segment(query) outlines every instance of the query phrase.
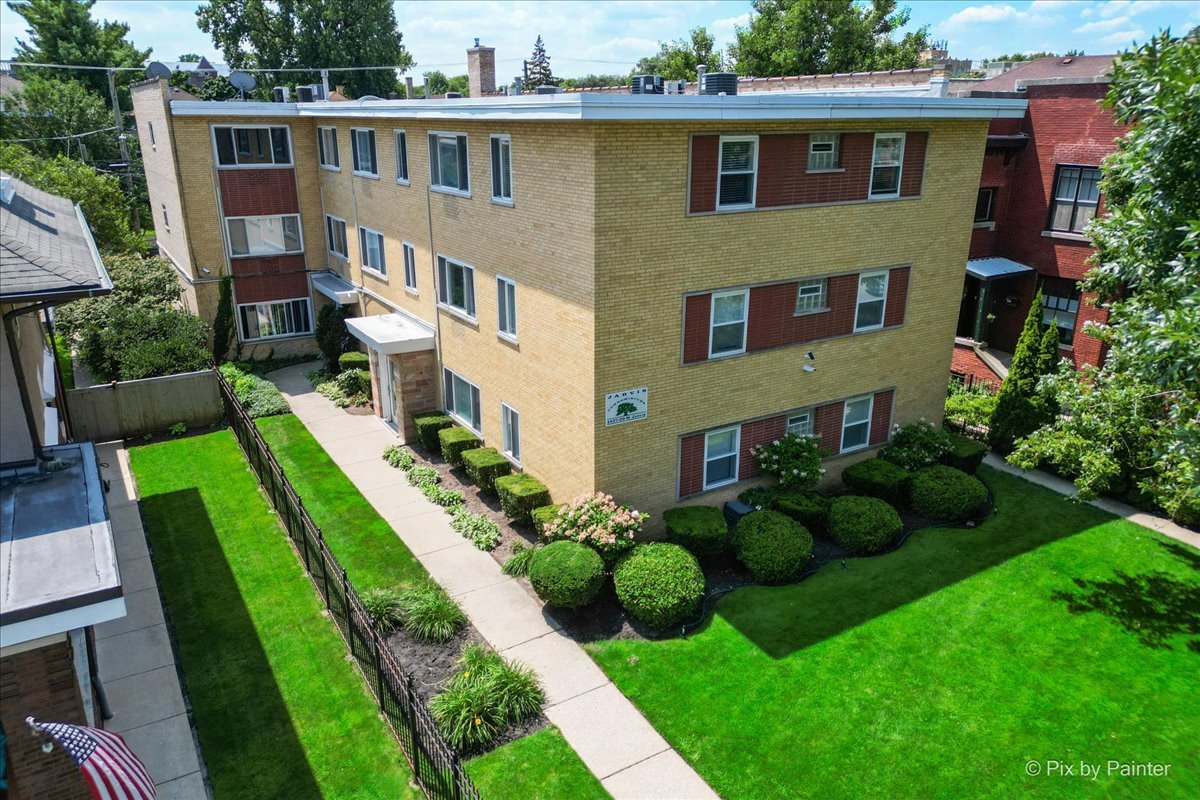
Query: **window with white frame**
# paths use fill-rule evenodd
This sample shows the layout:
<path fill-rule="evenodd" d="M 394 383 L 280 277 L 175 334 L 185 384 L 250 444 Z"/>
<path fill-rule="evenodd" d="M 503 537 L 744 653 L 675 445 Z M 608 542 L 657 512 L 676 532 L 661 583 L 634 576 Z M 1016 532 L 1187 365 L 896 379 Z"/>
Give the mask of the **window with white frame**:
<path fill-rule="evenodd" d="M 862 396 L 845 400 L 840 452 L 845 452 L 866 447 L 869 443 L 870 427 L 873 405 L 873 395 Z"/>
<path fill-rule="evenodd" d="M 738 426 L 731 427 L 705 433 L 704 489 L 710 489 L 738 481 L 740 430 Z"/>
<path fill-rule="evenodd" d="M 839 169 L 839 134 L 833 133 L 815 133 L 810 135 L 809 140 L 808 171 L 825 171 Z"/>
<path fill-rule="evenodd" d="M 795 313 L 800 314 L 824 310 L 827 308 L 827 279 L 822 278 L 799 281 Z"/>
<path fill-rule="evenodd" d="M 239 330 L 243 341 L 312 334 L 312 317 L 309 298 L 299 298 L 295 299 L 238 305 Z"/>
<path fill-rule="evenodd" d="M 395 133 L 396 168 L 397 172 L 396 177 L 397 182 L 406 184 L 409 183 L 408 155 L 407 150 L 407 139 L 406 132 L 398 129 Z"/>
<path fill-rule="evenodd" d="M 368 270 L 386 277 L 386 263 L 384 243 L 384 234 L 371 229 L 359 227 L 360 247 L 360 262 L 364 270 Z"/>
<path fill-rule="evenodd" d="M 1049 225 L 1050 230 L 1082 233 L 1096 214 L 1099 202 L 1101 173 L 1097 167 L 1073 166 L 1064 166 L 1060 165 L 1057 169 L 1054 194 Z"/>
<path fill-rule="evenodd" d="M 1081 293 L 1078 283 L 1072 280 L 1046 277 L 1041 280 L 1042 302 L 1042 322 L 1047 325 L 1054 324 L 1058 329 L 1060 344 L 1064 346 L 1072 345 L 1076 326 L 1078 309 L 1081 297 Z"/>
<path fill-rule="evenodd" d="M 502 403 L 502 452 L 516 462 L 520 464 L 520 436 L 519 413 L 509 405 Z"/>
<path fill-rule="evenodd" d="M 899 197 L 905 141 L 905 133 L 875 133 L 870 188 L 870 198 L 890 198 Z"/>
<path fill-rule="evenodd" d="M 348 259 L 348 247 L 346 221 L 331 215 L 326 215 L 326 228 L 328 247 L 330 253 L 342 259 Z"/>
<path fill-rule="evenodd" d="M 363 129 L 351 128 L 353 171 L 357 174 L 372 178 L 378 176 L 377 157 L 375 139 L 375 131 L 371 129 Z"/>
<path fill-rule="evenodd" d="M 805 410 L 795 413 L 789 416 L 786 422 L 786 433 L 802 436 L 808 436 L 813 434 L 813 415 L 811 410 Z"/>
<path fill-rule="evenodd" d="M 443 368 L 445 406 L 447 411 L 452 414 L 477 433 L 481 433 L 480 391 L 478 387 L 449 369 Z"/>
<path fill-rule="evenodd" d="M 268 256 L 303 252 L 300 222 L 300 215 L 275 215 L 259 217 L 231 217 L 226 219 L 230 251 L 232 257 L 250 256 Z"/>
<path fill-rule="evenodd" d="M 333 170 L 340 170 L 340 161 L 336 127 L 318 127 L 319 164 L 323 167 Z"/>
<path fill-rule="evenodd" d="M 153 122 L 147 122 L 150 142 L 152 149 L 156 149 L 156 141 Z"/>
<path fill-rule="evenodd" d="M 885 271 L 867 272 L 859 274 L 854 331 L 863 331 L 883 328 L 889 273 Z"/>
<path fill-rule="evenodd" d="M 292 165 L 288 127 L 265 126 L 215 126 L 213 130 L 218 164 L 223 167 L 246 166 L 258 167 Z"/>
<path fill-rule="evenodd" d="M 504 203 L 512 203 L 511 141 L 509 135 L 491 135 L 491 151 L 492 199 Z"/>
<path fill-rule="evenodd" d="M 502 335 L 512 338 L 517 336 L 516 288 L 514 280 L 498 276 L 497 281 L 498 315 L 498 329 Z"/>
<path fill-rule="evenodd" d="M 167 208 L 165 204 L 161 204 L 161 210 L 163 218 L 163 223 L 165 232 L 170 233 L 170 226 Z"/>
<path fill-rule="evenodd" d="M 736 290 L 724 292 L 713 293 L 711 302 L 709 358 L 745 352 L 749 290 Z"/>
<path fill-rule="evenodd" d="M 742 136 L 740 137 L 721 137 L 718 171 L 718 209 L 742 209 L 754 207 L 755 201 L 757 158 L 757 136 Z"/>
<path fill-rule="evenodd" d="M 475 313 L 474 269 L 467 265 L 459 263 L 442 256 L 438 256 L 439 302 L 446 306 L 459 311 L 473 318 Z"/>
<path fill-rule="evenodd" d="M 402 249 L 404 264 L 404 272 L 405 288 L 416 292 L 417 289 L 417 278 L 415 258 L 415 248 L 410 242 L 402 242 Z"/>
<path fill-rule="evenodd" d="M 429 137 L 430 169 L 431 185 L 436 188 L 464 193 L 469 191 L 469 172 L 467 152 L 467 134 L 430 133 Z"/>

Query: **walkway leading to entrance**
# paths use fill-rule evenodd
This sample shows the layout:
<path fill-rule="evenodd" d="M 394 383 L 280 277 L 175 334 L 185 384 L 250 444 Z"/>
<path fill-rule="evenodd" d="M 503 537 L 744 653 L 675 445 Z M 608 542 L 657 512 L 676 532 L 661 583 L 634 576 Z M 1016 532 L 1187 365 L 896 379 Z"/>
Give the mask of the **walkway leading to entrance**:
<path fill-rule="evenodd" d="M 401 474 L 382 460 L 382 450 L 398 441 L 397 435 L 375 416 L 351 416 L 312 390 L 304 374 L 317 366 L 303 363 L 268 375 L 285 396 L 297 417 L 432 575 L 463 607 L 477 630 L 495 650 L 530 666 L 539 673 L 547 694 L 546 715 L 616 800 L 718 798 L 708 786 L 601 671 L 579 645 L 562 632 L 518 581 L 501 573 L 499 564 L 487 553 L 478 550 L 450 527 L 448 515 L 405 482 Z"/>

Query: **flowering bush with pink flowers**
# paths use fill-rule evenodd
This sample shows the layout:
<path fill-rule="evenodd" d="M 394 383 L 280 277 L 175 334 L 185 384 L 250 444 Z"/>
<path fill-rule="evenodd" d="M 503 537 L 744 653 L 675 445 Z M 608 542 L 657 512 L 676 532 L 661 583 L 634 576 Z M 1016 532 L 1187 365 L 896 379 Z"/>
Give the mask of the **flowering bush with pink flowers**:
<path fill-rule="evenodd" d="M 751 448 L 750 452 L 756 459 L 762 472 L 776 477 L 780 485 L 789 489 L 810 489 L 817 485 L 825 471 L 820 463 L 822 454 L 815 436 L 789 433 L 780 438 Z"/>
<path fill-rule="evenodd" d="M 583 495 L 562 507 L 557 516 L 544 526 L 543 537 L 550 542 L 564 540 L 579 542 L 596 550 L 609 566 L 634 546 L 636 534 L 640 531 L 648 516 L 616 503 L 611 495 L 597 493 L 593 495 Z"/>

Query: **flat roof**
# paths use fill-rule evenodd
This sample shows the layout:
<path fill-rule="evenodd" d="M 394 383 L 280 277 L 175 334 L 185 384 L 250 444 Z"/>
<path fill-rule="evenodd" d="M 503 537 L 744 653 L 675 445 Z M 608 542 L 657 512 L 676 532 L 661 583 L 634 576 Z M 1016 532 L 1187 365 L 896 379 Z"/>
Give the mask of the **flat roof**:
<path fill-rule="evenodd" d="M 966 262 L 966 270 L 967 274 L 982 280 L 986 280 L 1028 272 L 1034 271 L 1032 267 L 1004 257 L 987 257 L 983 258 L 971 259 Z"/>
<path fill-rule="evenodd" d="M 417 352 L 434 349 L 434 331 L 426 325 L 400 313 L 389 313 L 370 316 L 346 319 L 345 323 L 350 333 L 376 351 L 386 354 Z"/>
<path fill-rule="evenodd" d="M 215 117 L 323 117 L 451 120 L 638 121 L 756 121 L 806 119 L 970 119 L 1023 118 L 1028 102 L 1022 99 L 883 95 L 779 92 L 725 96 L 699 95 L 654 95 L 574 93 L 429 100 L 361 100 L 341 102 L 284 103 L 225 101 L 171 101 L 173 115 Z"/>
<path fill-rule="evenodd" d="M 336 273 L 327 271 L 313 274 L 311 280 L 313 287 L 323 294 L 329 297 L 341 306 L 356 301 L 358 296 L 357 288 L 352 283 Z"/>

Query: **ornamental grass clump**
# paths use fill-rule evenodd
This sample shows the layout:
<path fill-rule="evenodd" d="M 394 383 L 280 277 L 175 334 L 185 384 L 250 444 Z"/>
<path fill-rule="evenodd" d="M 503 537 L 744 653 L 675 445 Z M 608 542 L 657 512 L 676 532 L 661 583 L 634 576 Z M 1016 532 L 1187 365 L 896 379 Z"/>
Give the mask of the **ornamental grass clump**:
<path fill-rule="evenodd" d="M 360 597 L 364 609 L 380 634 L 385 636 L 397 630 L 402 626 L 403 614 L 400 603 L 401 595 L 400 588 L 373 588 Z"/>
<path fill-rule="evenodd" d="M 636 535 L 640 532 L 646 516 L 637 511 L 616 503 L 611 495 L 598 492 L 592 495 L 582 495 L 564 506 L 552 520 L 545 524 L 543 536 L 548 542 L 563 541 L 573 541 L 588 546 L 600 554 L 606 564 L 611 566 L 625 553 L 633 548 Z"/>
<path fill-rule="evenodd" d="M 544 690 L 535 672 L 525 665 L 507 659 L 477 643 L 470 643 L 463 647 L 458 664 L 458 670 L 445 689 L 431 700 L 430 709 L 441 732 L 451 746 L 462 752 L 477 752 L 487 747 L 507 727 L 519 724 L 539 715 L 546 699 Z"/>
<path fill-rule="evenodd" d="M 789 489 L 807 489 L 816 487 L 825 471 L 820 464 L 822 453 L 816 436 L 789 433 L 780 438 L 751 448 L 751 455 L 755 457 L 762 472 L 777 477 L 780 486 Z"/>
<path fill-rule="evenodd" d="M 510 546 L 512 555 L 501 567 L 503 574 L 513 577 L 527 576 L 536 548 L 520 542 L 513 542 Z"/>
<path fill-rule="evenodd" d="M 438 643 L 449 641 L 466 626 L 467 618 L 461 607 L 431 580 L 400 591 L 396 598 L 396 607 L 399 611 L 400 621 L 405 631 L 420 641 Z"/>

